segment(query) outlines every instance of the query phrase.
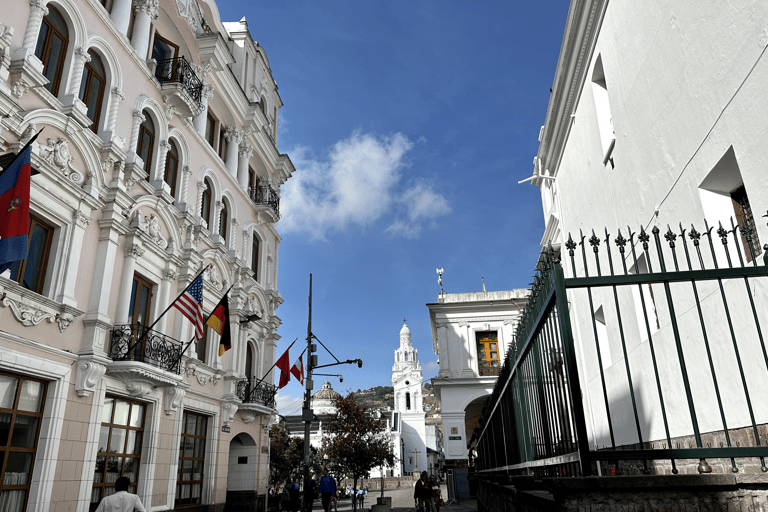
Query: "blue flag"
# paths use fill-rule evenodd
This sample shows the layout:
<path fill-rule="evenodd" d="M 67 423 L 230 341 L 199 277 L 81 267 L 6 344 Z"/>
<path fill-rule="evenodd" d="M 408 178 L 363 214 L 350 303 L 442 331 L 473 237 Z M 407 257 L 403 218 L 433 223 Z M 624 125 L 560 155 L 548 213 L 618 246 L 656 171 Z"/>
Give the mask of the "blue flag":
<path fill-rule="evenodd" d="M 30 185 L 31 171 L 31 147 L 26 147 L 0 176 L 0 274 L 8 269 L 14 262 L 26 259 L 28 250 Z"/>

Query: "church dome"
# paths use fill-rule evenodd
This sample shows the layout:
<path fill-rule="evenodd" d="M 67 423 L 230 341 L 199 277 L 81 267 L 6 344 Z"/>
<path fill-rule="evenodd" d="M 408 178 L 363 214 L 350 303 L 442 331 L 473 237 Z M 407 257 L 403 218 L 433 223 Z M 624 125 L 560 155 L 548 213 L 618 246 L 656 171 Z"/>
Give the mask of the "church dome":
<path fill-rule="evenodd" d="M 333 390 L 329 381 L 325 381 L 320 390 L 313 395 L 313 399 L 320 400 L 333 400 L 341 396 L 341 394 Z"/>
<path fill-rule="evenodd" d="M 401 336 L 406 335 L 410 335 L 411 333 L 411 332 L 405 322 L 400 332 L 400 334 Z"/>

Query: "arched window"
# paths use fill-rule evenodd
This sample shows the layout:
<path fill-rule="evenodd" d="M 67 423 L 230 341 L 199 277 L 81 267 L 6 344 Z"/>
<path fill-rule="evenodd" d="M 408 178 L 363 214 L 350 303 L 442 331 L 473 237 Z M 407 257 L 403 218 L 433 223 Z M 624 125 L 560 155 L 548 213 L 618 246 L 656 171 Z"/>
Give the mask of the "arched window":
<path fill-rule="evenodd" d="M 87 117 L 93 121 L 91 128 L 97 134 L 103 101 L 106 79 L 105 69 L 101 59 L 92 49 L 87 52 L 91 60 L 85 64 L 80 88 L 79 97 L 87 107 Z"/>
<path fill-rule="evenodd" d="M 43 19 L 36 47 L 35 54 L 43 64 L 43 74 L 50 82 L 44 86 L 54 95 L 58 94 L 68 43 L 68 31 L 66 23 L 60 12 L 53 5 L 48 5 L 49 13 Z"/>
<path fill-rule="evenodd" d="M 246 352 L 245 371 L 246 377 L 250 383 L 254 376 L 253 357 L 253 348 L 249 345 Z"/>
<path fill-rule="evenodd" d="M 210 182 L 206 179 L 204 181 L 200 215 L 210 228 L 210 219 L 212 196 Z"/>
<path fill-rule="evenodd" d="M 266 119 L 267 113 L 266 98 L 263 96 L 261 96 L 259 104 L 260 104 L 260 108 Z"/>
<path fill-rule="evenodd" d="M 227 201 L 223 201 L 219 219 L 219 233 L 222 238 L 226 239 L 227 235 L 228 215 L 228 208 L 226 202 Z"/>
<path fill-rule="evenodd" d="M 145 109 L 142 113 L 146 119 L 140 124 L 137 152 L 138 156 L 143 160 L 145 172 L 149 175 L 151 170 L 151 163 L 154 147 L 155 131 L 155 127 L 151 117 Z"/>
<path fill-rule="evenodd" d="M 410 410 L 411 408 L 411 397 L 409 392 L 408 391 L 405 395 L 406 399 L 406 410 Z"/>
<path fill-rule="evenodd" d="M 167 153 L 164 178 L 165 183 L 169 184 L 171 196 L 176 197 L 176 185 L 178 173 L 179 159 L 178 149 L 175 143 L 171 139 L 170 143 L 170 147 Z"/>

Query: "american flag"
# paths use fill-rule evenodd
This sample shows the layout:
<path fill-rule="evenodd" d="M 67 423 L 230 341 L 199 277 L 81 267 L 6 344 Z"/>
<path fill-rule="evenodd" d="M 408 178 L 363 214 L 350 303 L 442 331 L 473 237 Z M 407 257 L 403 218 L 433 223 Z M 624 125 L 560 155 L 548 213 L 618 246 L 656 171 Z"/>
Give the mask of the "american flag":
<path fill-rule="evenodd" d="M 202 274 L 196 278 L 181 296 L 177 299 L 173 305 L 179 311 L 195 325 L 195 338 L 202 339 L 204 333 L 203 318 L 203 281 Z"/>

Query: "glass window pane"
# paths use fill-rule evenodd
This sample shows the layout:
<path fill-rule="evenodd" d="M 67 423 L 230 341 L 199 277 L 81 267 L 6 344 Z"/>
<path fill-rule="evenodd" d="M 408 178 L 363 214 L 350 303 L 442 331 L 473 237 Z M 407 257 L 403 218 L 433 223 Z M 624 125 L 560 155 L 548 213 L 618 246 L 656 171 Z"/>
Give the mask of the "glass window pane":
<path fill-rule="evenodd" d="M 142 433 L 139 431 L 129 430 L 127 436 L 127 442 L 125 450 L 125 454 L 132 454 L 139 455 L 141 452 L 141 445 Z"/>
<path fill-rule="evenodd" d="M 87 104 L 87 99 L 85 98 L 85 94 L 88 81 L 88 77 L 90 76 L 92 72 L 90 68 L 86 65 L 84 69 L 82 78 L 78 97 L 82 101 Z"/>
<path fill-rule="evenodd" d="M 207 421 L 207 417 L 199 417 L 197 432 L 197 435 L 201 436 L 205 436 L 206 434 Z"/>
<path fill-rule="evenodd" d="M 0 509 L 4 512 L 23 512 L 23 508 L 26 497 L 26 491 L 21 489 L 17 489 L 13 490 L 7 490 L 0 494 Z"/>
<path fill-rule="evenodd" d="M 52 88 L 56 73 L 57 66 L 59 61 L 62 57 L 63 41 L 60 36 L 53 34 L 51 38 L 50 49 L 47 62 L 43 63 L 45 67 L 44 72 L 45 77 L 50 81 L 45 87 L 50 90 Z"/>
<path fill-rule="evenodd" d="M 26 380 L 22 382 L 21 393 L 19 399 L 18 410 L 30 412 L 40 412 L 43 387 L 41 383 L 34 381 Z"/>
<path fill-rule="evenodd" d="M 496 350 L 497 348 L 497 344 L 495 343 L 490 343 L 490 349 L 492 350 Z"/>
<path fill-rule="evenodd" d="M 125 444 L 126 438 L 126 429 L 113 428 L 110 443 L 110 453 L 124 453 Z"/>
<path fill-rule="evenodd" d="M 104 479 L 104 471 L 106 463 L 106 456 L 98 456 L 96 460 L 96 464 L 95 465 L 93 483 L 103 483 Z"/>
<path fill-rule="evenodd" d="M 15 447 L 30 448 L 34 447 L 37 436 L 37 428 L 39 419 L 34 417 L 26 416 L 18 414 L 16 418 L 11 445 Z"/>
<path fill-rule="evenodd" d="M 200 480 L 202 479 L 202 475 L 204 463 L 204 461 L 195 461 L 193 475 L 193 480 Z"/>
<path fill-rule="evenodd" d="M 11 423 L 12 419 L 12 415 L 8 413 L 0 413 L 0 447 L 4 447 L 8 445 L 9 436 Z"/>
<path fill-rule="evenodd" d="M 184 439 L 184 448 L 183 457 L 193 457 L 194 443 L 194 438 L 186 437 Z"/>
<path fill-rule="evenodd" d="M 113 423 L 119 425 L 128 425 L 128 418 L 130 403 L 122 400 L 117 400 L 115 408 L 115 411 Z"/>
<path fill-rule="evenodd" d="M 123 471 L 123 475 L 129 478 L 131 482 L 135 482 L 137 479 L 138 459 L 130 458 L 126 458 L 125 461 Z"/>
<path fill-rule="evenodd" d="M 204 458 L 205 454 L 205 440 L 203 439 L 197 439 L 195 455 L 194 456 L 198 458 Z"/>
<path fill-rule="evenodd" d="M 143 427 L 144 409 L 143 405 L 133 403 L 131 409 L 131 414 L 129 426 L 136 427 Z"/>
<path fill-rule="evenodd" d="M 91 499 L 90 503 L 94 504 L 98 504 L 100 502 L 101 498 L 101 492 L 102 488 L 100 487 L 93 487 L 92 490 L 91 495 Z"/>
<path fill-rule="evenodd" d="M 102 422 L 111 423 L 112 411 L 114 403 L 114 398 L 105 398 L 103 410 L 102 415 Z"/>
<path fill-rule="evenodd" d="M 3 482 L 4 485 L 24 485 L 28 483 L 30 475 L 30 470 L 32 462 L 32 453 L 24 452 L 8 452 L 7 466 Z"/>
<path fill-rule="evenodd" d="M 44 272 L 43 264 L 45 260 L 48 236 L 49 230 L 38 223 L 34 222 L 30 224 L 29 245 L 27 260 L 22 286 L 33 291 L 37 291 Z"/>
<path fill-rule="evenodd" d="M 95 118 L 100 92 L 103 86 L 103 82 L 98 78 L 94 76 L 91 82 L 90 89 L 88 93 L 88 98 L 87 105 L 88 109 L 87 114 L 89 119 L 95 122 Z"/>
<path fill-rule="evenodd" d="M 106 483 L 114 484 L 114 483 L 120 475 L 120 466 L 122 462 L 122 458 L 116 457 L 109 457 L 107 466 L 106 477 Z M 109 494 L 107 491 L 107 495 Z"/>
<path fill-rule="evenodd" d="M 188 414 L 186 416 L 186 424 L 185 433 L 187 434 L 194 435 L 196 431 L 196 426 L 197 416 Z"/>
<path fill-rule="evenodd" d="M 138 281 L 134 280 L 132 286 L 131 296 L 129 309 L 129 313 L 128 317 L 132 319 L 134 315 L 134 310 L 136 294 L 137 286 L 137 282 Z"/>
<path fill-rule="evenodd" d="M 43 22 L 41 26 L 38 39 L 37 44 L 35 51 L 35 55 L 42 61 L 42 55 L 44 50 L 46 38 L 47 38 L 50 28 L 47 23 Z"/>
<path fill-rule="evenodd" d="M 191 479 L 192 474 L 192 470 L 193 460 L 183 460 L 182 463 L 183 464 L 182 469 L 182 476 L 181 480 L 186 481 L 192 480 Z"/>
<path fill-rule="evenodd" d="M 201 484 L 194 484 L 192 487 L 192 500 L 193 502 L 197 502 L 200 500 L 201 496 Z"/>
<path fill-rule="evenodd" d="M 0 408 L 12 409 L 14 406 L 15 397 L 19 379 L 10 376 L 0 375 Z"/>
<path fill-rule="evenodd" d="M 109 436 L 110 428 L 107 426 L 102 425 L 100 429 L 100 435 L 98 447 L 98 452 L 106 452 L 107 450 Z"/>

